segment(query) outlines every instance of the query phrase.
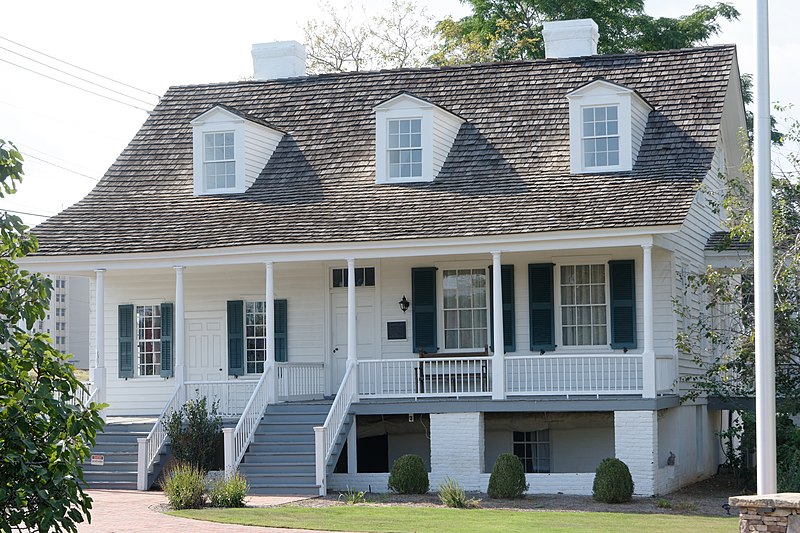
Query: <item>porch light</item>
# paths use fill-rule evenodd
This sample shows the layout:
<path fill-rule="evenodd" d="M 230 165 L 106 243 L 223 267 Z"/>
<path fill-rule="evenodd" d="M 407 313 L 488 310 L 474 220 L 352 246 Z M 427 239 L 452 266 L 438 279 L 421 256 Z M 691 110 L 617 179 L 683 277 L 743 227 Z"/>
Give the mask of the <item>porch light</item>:
<path fill-rule="evenodd" d="M 410 303 L 407 299 L 405 295 L 404 295 L 399 303 L 401 310 L 405 313 L 408 309 L 410 305 Z"/>

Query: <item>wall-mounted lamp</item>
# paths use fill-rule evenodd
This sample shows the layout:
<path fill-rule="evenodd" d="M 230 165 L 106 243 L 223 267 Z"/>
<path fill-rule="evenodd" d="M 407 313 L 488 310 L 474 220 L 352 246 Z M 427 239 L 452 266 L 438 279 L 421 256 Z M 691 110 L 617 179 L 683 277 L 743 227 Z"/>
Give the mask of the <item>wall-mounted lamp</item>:
<path fill-rule="evenodd" d="M 408 309 L 410 307 L 410 303 L 407 299 L 405 294 L 399 302 L 400 309 L 405 313 Z"/>

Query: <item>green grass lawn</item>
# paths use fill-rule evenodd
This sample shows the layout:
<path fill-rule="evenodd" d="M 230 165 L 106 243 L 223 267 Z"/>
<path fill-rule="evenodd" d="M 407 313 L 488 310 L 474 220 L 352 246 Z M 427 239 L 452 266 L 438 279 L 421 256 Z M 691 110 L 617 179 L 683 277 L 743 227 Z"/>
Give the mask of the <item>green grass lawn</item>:
<path fill-rule="evenodd" d="M 171 515 L 208 521 L 247 525 L 340 531 L 378 532 L 455 533 L 473 532 L 490 533 L 579 532 L 616 533 L 622 531 L 656 533 L 673 533 L 677 531 L 701 531 L 705 533 L 738 533 L 738 519 L 734 517 L 706 517 L 653 514 L 558 512 L 533 512 L 498 510 L 466 510 L 439 508 L 392 506 L 360 506 L 314 507 L 285 506 L 269 508 L 213 509 L 170 511 Z"/>

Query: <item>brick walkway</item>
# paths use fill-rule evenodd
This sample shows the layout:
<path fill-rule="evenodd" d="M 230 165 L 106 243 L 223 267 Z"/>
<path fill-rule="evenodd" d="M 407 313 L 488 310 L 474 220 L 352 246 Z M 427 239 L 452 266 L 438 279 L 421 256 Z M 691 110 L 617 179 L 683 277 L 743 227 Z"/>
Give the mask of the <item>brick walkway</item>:
<path fill-rule="evenodd" d="M 79 525 L 79 533 L 134 533 L 147 532 L 170 533 L 254 533 L 314 533 L 309 530 L 300 530 L 221 524 L 174 517 L 155 511 L 153 507 L 167 503 L 161 492 L 148 492 L 113 490 L 88 490 L 93 500 L 92 523 Z M 274 505 L 296 501 L 303 498 L 290 497 L 252 496 L 247 499 L 248 505 L 259 506 Z"/>

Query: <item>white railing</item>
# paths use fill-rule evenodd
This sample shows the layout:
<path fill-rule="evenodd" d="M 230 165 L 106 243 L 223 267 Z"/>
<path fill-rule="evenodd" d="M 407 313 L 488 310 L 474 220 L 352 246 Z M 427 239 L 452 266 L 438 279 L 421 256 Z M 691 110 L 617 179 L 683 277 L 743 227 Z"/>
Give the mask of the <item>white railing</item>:
<path fill-rule="evenodd" d="M 278 378 L 277 395 L 279 401 L 287 401 L 305 399 L 320 398 L 324 397 L 325 381 L 325 366 L 321 363 L 277 363 Z"/>
<path fill-rule="evenodd" d="M 137 486 L 138 490 L 148 490 L 147 481 L 149 471 L 156 457 L 160 451 L 167 438 L 167 435 L 165 423 L 166 419 L 172 412 L 180 409 L 186 401 L 186 386 L 182 384 L 177 386 L 173 394 L 161 413 L 147 437 L 138 439 L 138 467 Z"/>
<path fill-rule="evenodd" d="M 203 397 L 207 398 L 207 406 L 210 412 L 213 403 L 218 401 L 217 413 L 224 417 L 235 417 L 240 415 L 245 409 L 258 382 L 254 380 L 238 379 L 236 380 L 204 381 L 194 381 L 186 382 L 186 401 L 198 399 Z"/>
<path fill-rule="evenodd" d="M 491 357 L 455 357 L 423 359 L 419 358 L 376 360 L 359 360 L 359 380 L 358 393 L 361 398 L 435 397 L 440 396 L 490 396 L 492 391 Z"/>
<path fill-rule="evenodd" d="M 643 376 L 642 355 L 546 355 L 512 356 L 506 357 L 506 392 L 510 395 L 590 395 L 613 394 L 641 394 L 643 389 Z"/>
<path fill-rule="evenodd" d="M 249 399 L 242 412 L 236 427 L 232 430 L 227 427 L 224 431 L 224 442 L 225 470 L 226 476 L 231 475 L 238 467 L 251 441 L 269 403 L 269 388 L 274 382 L 273 376 L 274 367 L 267 365 L 260 379 L 256 382 Z"/>
<path fill-rule="evenodd" d="M 92 381 L 85 381 L 80 383 L 82 383 L 85 389 L 81 388 L 76 389 L 67 403 L 74 406 L 81 405 L 79 406 L 88 407 L 92 401 L 96 401 L 97 391 Z M 53 394 L 54 398 L 59 399 L 63 396 L 59 391 L 54 391 Z"/>
<path fill-rule="evenodd" d="M 357 365 L 348 364 L 346 372 L 332 404 L 323 426 L 315 427 L 315 447 L 316 479 L 320 489 L 320 495 L 326 495 L 326 466 L 332 453 L 336 440 L 348 414 L 352 403 L 358 393 L 357 378 L 358 370 Z"/>

